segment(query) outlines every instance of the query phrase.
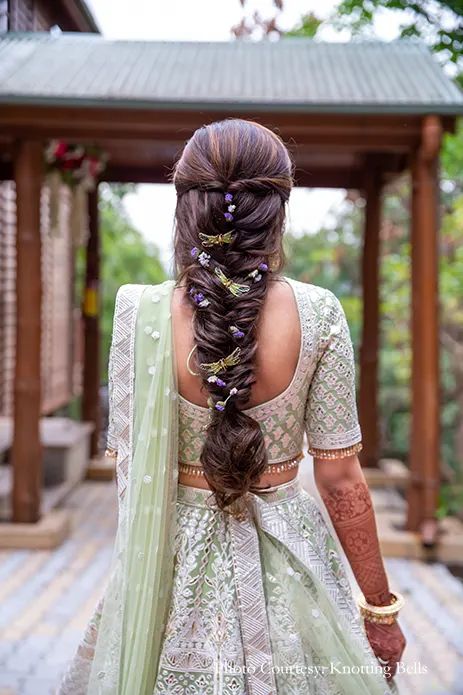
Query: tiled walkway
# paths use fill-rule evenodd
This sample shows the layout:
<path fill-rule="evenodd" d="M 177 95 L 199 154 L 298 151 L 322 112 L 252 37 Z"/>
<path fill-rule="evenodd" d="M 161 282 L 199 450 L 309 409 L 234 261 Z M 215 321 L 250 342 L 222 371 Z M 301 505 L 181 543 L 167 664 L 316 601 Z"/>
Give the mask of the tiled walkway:
<path fill-rule="evenodd" d="M 0 695 L 43 695 L 52 693 L 61 672 L 73 652 L 102 589 L 110 560 L 116 520 L 114 483 L 85 482 L 73 493 L 67 503 L 74 516 L 74 529 L 70 539 L 54 552 L 0 551 Z M 405 664 L 411 671 L 427 668 L 427 673 L 421 675 L 409 674 L 398 679 L 401 695 L 463 695 L 463 585 L 448 573 L 445 567 L 401 560 L 388 559 L 387 564 L 392 586 L 405 593 L 407 600 L 401 622 L 408 641 Z"/>
<path fill-rule="evenodd" d="M 73 510 L 73 531 L 71 537 L 55 551 L 9 551 L 0 553 L 0 695 L 43 695 L 51 693 L 64 666 L 74 651 L 104 583 L 111 556 L 116 517 L 114 483 L 85 482 L 73 493 L 66 504 Z"/>

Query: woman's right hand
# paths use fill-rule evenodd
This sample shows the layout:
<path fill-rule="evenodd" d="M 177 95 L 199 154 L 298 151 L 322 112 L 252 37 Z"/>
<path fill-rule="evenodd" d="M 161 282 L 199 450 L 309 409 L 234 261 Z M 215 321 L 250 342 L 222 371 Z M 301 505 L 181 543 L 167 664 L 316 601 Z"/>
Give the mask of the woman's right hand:
<path fill-rule="evenodd" d="M 406 645 L 406 640 L 397 621 L 390 625 L 384 624 L 380 624 L 365 620 L 365 627 L 367 636 L 373 651 L 383 668 L 387 680 L 390 680 L 395 674 L 397 669 L 397 665 L 400 660 Z"/>

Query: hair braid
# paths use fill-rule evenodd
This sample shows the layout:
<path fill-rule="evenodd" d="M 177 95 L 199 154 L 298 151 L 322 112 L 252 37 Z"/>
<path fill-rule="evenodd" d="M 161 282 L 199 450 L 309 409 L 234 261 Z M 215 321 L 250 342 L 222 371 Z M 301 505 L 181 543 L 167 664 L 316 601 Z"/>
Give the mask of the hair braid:
<path fill-rule="evenodd" d="M 211 380 L 208 370 L 201 369 L 202 385 L 210 394 L 211 418 L 201 456 L 206 478 L 221 509 L 226 509 L 251 488 L 264 471 L 267 464 L 266 448 L 259 423 L 243 411 L 249 401 L 255 378 L 255 358 L 257 347 L 257 326 L 270 281 L 268 272 L 261 272 L 257 282 L 248 274 L 277 257 L 282 264 L 282 236 L 285 214 L 285 207 L 292 185 L 292 165 L 287 150 L 278 136 L 256 123 L 239 119 L 228 119 L 200 128 L 188 142 L 173 172 L 177 195 L 175 245 L 175 259 L 179 277 L 186 282 L 186 295 L 194 307 L 193 334 L 199 364 L 211 363 L 227 357 L 239 346 L 239 361 L 218 373 L 219 380 Z M 221 270 L 230 281 L 248 285 L 249 291 L 236 297 L 217 277 L 215 269 Z M 199 233 L 213 236 L 233 231 L 231 242 L 203 248 Z M 224 197 L 228 191 L 233 194 L 233 221 L 227 221 L 223 215 L 227 209 Z M 190 255 L 193 247 L 210 255 L 208 268 Z M 231 331 L 231 326 L 239 329 L 241 338 Z M 225 401 L 223 412 L 214 407 Z M 207 301 L 198 306 L 198 298 Z"/>

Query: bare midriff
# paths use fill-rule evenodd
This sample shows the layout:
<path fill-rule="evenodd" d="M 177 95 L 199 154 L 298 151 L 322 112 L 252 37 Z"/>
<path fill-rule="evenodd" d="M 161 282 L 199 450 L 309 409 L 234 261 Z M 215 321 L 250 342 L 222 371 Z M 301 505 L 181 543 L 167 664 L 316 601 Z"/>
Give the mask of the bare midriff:
<path fill-rule="evenodd" d="M 302 455 L 276 464 L 271 464 L 268 468 L 269 472 L 265 472 L 259 479 L 253 489 L 253 491 L 258 488 L 264 490 L 267 488 L 281 485 L 290 481 L 297 477 L 299 468 L 299 461 Z M 211 489 L 204 475 L 199 475 L 196 473 L 189 473 L 179 470 L 178 481 L 179 484 L 203 489 Z M 291 467 L 285 469 L 286 465 Z M 200 469 L 199 465 L 197 468 Z"/>

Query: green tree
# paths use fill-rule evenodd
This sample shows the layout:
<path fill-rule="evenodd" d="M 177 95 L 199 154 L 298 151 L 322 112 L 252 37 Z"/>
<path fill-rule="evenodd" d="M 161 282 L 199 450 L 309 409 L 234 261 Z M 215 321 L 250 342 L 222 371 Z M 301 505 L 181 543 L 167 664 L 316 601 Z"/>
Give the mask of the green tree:
<path fill-rule="evenodd" d="M 283 38 L 288 37 L 292 37 L 313 38 L 317 35 L 318 31 L 324 22 L 312 12 L 302 15 L 300 22 L 291 30 L 284 33 Z"/>
<path fill-rule="evenodd" d="M 115 296 L 119 287 L 127 283 L 156 284 L 166 279 L 166 274 L 159 257 L 158 249 L 155 245 L 147 241 L 131 222 L 123 205 L 123 199 L 126 194 L 133 190 L 132 186 L 100 184 L 100 225 L 102 245 L 102 317 L 101 321 L 102 341 L 102 349 L 101 353 L 103 382 L 107 380 L 107 365 L 111 338 Z M 84 273 L 85 253 L 81 248 L 78 255 L 78 270 L 77 274 L 78 284 L 77 297 L 81 297 Z"/>
<path fill-rule="evenodd" d="M 381 329 L 383 341 L 380 358 L 380 396 L 383 454 L 407 459 L 410 421 L 410 307 L 409 178 L 402 177 L 387 187 L 384 203 L 383 223 L 381 233 Z M 460 477 L 463 461 L 463 163 L 463 121 L 459 122 L 456 134 L 445 134 L 442 151 L 442 221 L 440 239 L 441 358 L 442 399 L 443 461 Z M 324 28 L 349 29 L 352 36 L 372 38 L 375 34 L 375 23 L 383 12 L 395 12 L 400 20 L 398 37 L 416 37 L 426 42 L 443 64 L 453 66 L 453 73 L 463 84 L 463 0 L 424 0 L 420 3 L 409 0 L 340 0 L 331 17 L 322 21 L 312 14 L 304 16 L 293 30 L 284 34 L 277 28 L 284 8 L 284 0 L 275 4 L 274 15 L 263 22 L 259 16 L 242 20 L 243 33 L 236 32 L 237 36 L 276 34 L 282 38 L 286 36 L 317 37 Z M 360 205 L 351 205 L 340 212 L 334 229 L 322 228 L 315 233 L 287 239 L 288 270 L 294 277 L 330 288 L 340 297 L 351 325 L 354 343 L 359 344 L 361 316 L 361 292 L 358 277 L 363 222 Z M 458 488 L 443 486 L 441 512 L 456 510 L 461 501 L 453 491 Z M 351 191 L 348 195 L 354 201 L 356 196 Z"/>
<path fill-rule="evenodd" d="M 441 194 L 442 207 L 440 241 L 440 266 L 439 270 L 441 322 L 441 381 L 442 385 L 441 418 L 443 433 L 442 457 L 449 470 L 454 469 L 455 479 L 461 479 L 463 464 L 463 269 L 463 121 L 459 120 L 455 134 L 445 134 L 441 162 L 442 187 Z M 399 37 L 418 37 L 428 45 L 443 65 L 453 64 L 453 75 L 463 85 L 463 0 L 425 0 L 419 3 L 408 0 L 341 0 L 330 22 L 337 27 L 347 27 L 357 36 L 374 35 L 374 23 L 380 12 L 389 11 L 397 13 L 400 19 Z M 394 350 L 382 351 L 381 364 L 383 391 L 390 400 L 384 411 L 392 413 L 389 422 L 395 424 L 400 440 L 400 431 L 406 432 L 408 417 L 405 386 L 411 357 L 404 344 L 405 329 L 403 309 L 409 306 L 409 282 L 399 282 L 408 273 L 409 257 L 408 237 L 405 227 L 399 245 L 393 253 L 382 253 L 384 327 L 388 329 L 388 341 L 394 345 Z M 396 224 L 392 206 L 401 200 L 403 208 L 408 198 L 408 188 L 394 188 L 389 191 L 385 213 L 385 224 Z M 442 486 L 442 510 L 454 511 L 463 500 L 457 486 Z M 395 278 L 394 292 L 390 293 L 389 277 Z"/>
<path fill-rule="evenodd" d="M 363 35 L 370 30 L 379 11 L 387 10 L 400 14 L 400 34 L 401 38 L 410 37 L 418 37 L 427 43 L 438 56 L 443 63 L 450 61 L 456 65 L 460 73 L 462 66 L 463 44 L 463 0 L 422 0 L 418 2 L 413 0 L 342 0 L 336 9 L 335 13 L 329 21 L 338 27 L 348 27 L 354 35 Z"/>
<path fill-rule="evenodd" d="M 159 253 L 155 244 L 148 242 L 132 224 L 123 206 L 123 198 L 127 190 L 105 186 L 102 190 L 100 207 L 101 211 L 101 219 L 103 270 L 102 277 L 102 358 L 106 371 L 111 336 L 115 296 L 118 288 L 123 284 L 129 283 L 156 284 L 166 279 L 166 274 L 159 257 Z"/>
<path fill-rule="evenodd" d="M 406 460 L 408 453 L 408 436 L 410 401 L 409 385 L 410 369 L 409 305 L 410 299 L 410 266 L 408 236 L 407 184 L 403 179 L 394 184 L 396 191 L 390 190 L 386 200 L 385 223 L 382 228 L 381 279 L 381 314 L 382 348 L 380 358 L 380 405 L 382 416 L 382 451 L 384 456 L 396 456 Z M 360 271 L 363 231 L 363 218 L 364 200 L 358 192 L 349 192 L 347 202 L 337 215 L 336 224 L 331 228 L 323 228 L 314 233 L 295 237 L 289 234 L 286 243 L 289 274 L 303 281 L 329 288 L 340 298 L 348 319 L 357 358 L 359 354 L 362 314 L 362 293 Z"/>

